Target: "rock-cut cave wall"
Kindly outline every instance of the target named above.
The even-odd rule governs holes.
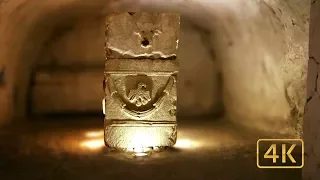
[[[103,17],[109,12],[120,9],[128,11],[142,10],[177,11],[181,12],[181,18],[189,22],[197,33],[204,35],[205,46],[210,54],[205,57],[210,56],[216,60],[215,64],[210,64],[213,72],[221,72],[222,79],[223,101],[228,119],[239,124],[270,132],[287,133],[293,136],[300,136],[305,100],[306,74],[308,54],[309,14],[309,0],[214,0],[209,2],[204,0],[184,1],[173,1],[169,3],[162,1],[116,1],[98,0],[94,1],[74,0],[47,0],[43,1],[25,0],[1,0],[0,13],[0,71],[0,123],[8,122],[13,117],[22,117],[26,111],[26,104],[31,75],[34,66],[42,60],[44,49],[54,38],[56,30],[74,22],[84,19]],[[213,81],[208,83],[196,84],[188,89],[196,89],[184,99],[188,99],[198,93],[202,93],[207,86],[214,86]],[[192,74],[192,67],[186,62],[180,66],[187,67],[185,78],[197,79],[197,73]],[[194,49],[192,61],[193,66],[197,66],[198,56],[194,55],[205,48],[190,45],[189,49]],[[200,112],[203,106],[195,105],[191,102],[189,108],[196,109]],[[196,41],[195,34],[189,33],[185,39]],[[199,68],[211,72],[208,64],[204,63]],[[212,102],[218,98],[211,97]],[[214,96],[222,96],[218,93]],[[61,57],[66,57],[67,53]],[[200,76],[205,77],[205,73]],[[190,84],[188,80],[185,84]],[[214,91],[213,87],[209,88]],[[185,104],[189,102],[181,102]]]
[[[304,134],[303,138],[305,143],[305,166],[303,170],[303,179],[308,180],[319,179],[320,173],[320,116],[319,109],[320,105],[319,86],[319,71],[320,73],[319,65],[320,55],[319,51],[320,35],[320,23],[319,25],[320,17],[320,1],[318,0],[316,1],[312,1],[310,23],[310,42],[308,66],[307,91],[307,99],[304,118]]]
[[[30,90],[31,96],[29,103],[32,113],[38,115],[50,113],[59,113],[68,111],[79,112],[101,112],[101,100],[103,96],[103,92],[101,88],[102,75],[104,68],[105,56],[104,58],[105,20],[105,16],[100,17],[91,17],[66,24],[55,31],[52,41],[48,41],[40,56],[33,74]],[[199,30],[199,27],[195,25],[186,18],[181,19],[180,29],[179,50],[178,55],[182,62],[180,65],[179,88],[179,113],[184,116],[191,116],[207,114],[217,114],[222,109],[221,86],[219,83],[219,68],[216,60],[210,53],[210,48],[207,47],[206,34]]]

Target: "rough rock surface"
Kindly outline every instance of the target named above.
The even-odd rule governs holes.
[[[201,43],[206,44],[206,52],[216,59],[218,63],[214,62],[214,68],[221,65],[222,71],[225,108],[230,119],[237,123],[271,132],[289,133],[293,136],[299,136],[305,98],[305,86],[307,59],[309,0],[212,0],[176,1],[168,3],[167,1],[159,0],[149,1],[140,1],[144,9],[149,8],[179,10],[182,16],[195,24],[194,28],[197,32],[201,32]],[[120,6],[131,7],[133,2],[138,10],[141,4],[131,1],[123,4],[119,3],[110,5],[107,0],[86,1],[82,0],[47,0],[43,1],[27,0],[1,0],[0,5],[0,105],[0,123],[2,124],[12,119],[14,115],[19,116],[23,115],[26,108],[25,104],[32,67],[37,60],[41,61],[41,55],[45,46],[55,39],[59,35],[53,34],[57,28],[69,28],[66,24],[85,19],[89,19],[88,26],[92,18],[105,16],[109,9],[116,8]],[[306,149],[308,156],[304,175],[306,179],[316,179],[318,167],[319,148],[316,143],[319,141],[317,123],[317,107],[319,103],[318,93],[313,93],[312,99],[308,96],[309,101],[306,108],[306,120],[304,137],[306,141]],[[184,106],[190,102],[187,109],[202,113],[201,108],[207,107],[210,98],[205,98],[203,90],[208,81],[203,78],[196,82],[189,72],[190,66],[182,65],[185,69],[185,81],[179,81],[193,92],[183,92],[188,96],[193,98],[180,100]],[[319,42],[319,36],[313,36],[311,43],[312,58],[309,62],[310,84],[311,90],[317,77],[315,61],[320,59],[315,51]],[[64,58],[69,54],[72,61],[76,62],[98,56],[103,57],[94,52],[82,60],[83,55],[88,55],[85,46],[72,52],[85,52],[76,56],[71,56],[78,53],[66,53],[59,57]],[[202,66],[198,65],[196,74],[204,78],[206,72],[216,75],[210,68],[211,63],[207,61]],[[192,47],[190,42],[188,49],[193,57],[197,52],[204,51],[202,47]],[[193,38],[191,42],[200,42],[200,33],[196,35],[189,32],[188,37]],[[311,0],[313,8],[319,7],[319,0]],[[69,41],[61,41],[57,49],[65,47],[63,43]],[[311,26],[311,35],[318,28]],[[208,83],[208,91],[212,89],[212,84]],[[318,16],[313,9],[313,18]],[[72,37],[76,39],[79,34],[75,33]],[[196,64],[196,60],[191,62]]]
[[[229,0],[225,1],[216,0],[206,4],[202,1],[186,1],[173,3],[172,11],[178,9],[197,24],[201,25],[202,29],[206,29],[210,40],[209,45],[220,63],[222,69],[224,100],[224,105],[230,119],[237,123],[274,133],[287,134],[294,137],[301,137],[302,118],[305,101],[305,89],[307,64],[309,13],[310,1],[304,0],[282,1],[278,0],[258,1]],[[147,7],[161,7],[161,1],[143,1]],[[168,6],[162,6],[162,8],[168,8]],[[206,6],[201,6],[202,2]]]
[[[5,79],[6,85],[0,87],[0,119],[3,123],[14,115],[24,115],[28,83],[31,72],[31,68],[41,52],[43,47],[53,34],[55,28],[86,17],[104,16],[111,7],[115,9],[125,6],[137,9],[148,9],[153,8],[180,11],[183,17],[187,18],[207,33],[208,46],[210,51],[221,64],[223,81],[224,103],[229,118],[237,123],[271,132],[288,133],[294,136],[299,136],[305,96],[305,79],[306,79],[308,31],[309,0],[217,0],[208,2],[204,0],[190,1],[176,1],[168,3],[164,1],[126,1],[122,4],[118,1],[107,8],[109,1],[99,0],[94,3],[81,0],[70,0],[58,1],[48,0],[39,2],[30,0],[17,0],[13,1],[2,1],[0,12],[0,32],[3,36],[0,41],[0,65],[5,67]],[[132,6],[134,2],[136,7]]]
[[[106,58],[105,62],[104,81],[105,128],[104,137],[106,146],[118,149],[135,148],[158,147],[171,147],[176,143],[177,135],[177,115],[176,111],[177,107],[177,78],[179,63],[177,55],[180,27],[180,14],[176,13],[167,13],[126,12],[122,13],[111,13],[106,17],[105,50]]]
[[[320,1],[312,1],[310,24],[310,46],[308,66],[307,94],[307,100],[305,109],[304,122],[304,133],[305,149],[306,157],[305,166],[303,170],[303,180],[312,180],[320,178],[320,115],[319,111],[320,103],[320,99],[319,90],[320,86],[319,77],[320,68],[319,64],[320,56],[319,50],[320,36],[320,28],[319,24],[320,16]]]
[[[128,13],[118,13],[109,15],[106,20],[106,50],[108,54],[107,58],[139,58],[156,59],[163,58],[167,59],[176,57],[177,53],[179,38],[179,31],[175,30],[180,28],[180,16],[176,13],[155,13],[151,16],[147,12],[134,13],[130,12]]]

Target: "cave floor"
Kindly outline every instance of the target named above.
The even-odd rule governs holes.
[[[134,180],[149,179],[158,180],[169,179],[198,180],[202,179],[215,180],[236,180],[249,179],[266,180],[301,179],[301,169],[258,169],[256,165],[256,141],[261,135],[238,128],[221,120],[214,121],[213,118],[196,118],[185,120],[179,120],[177,147],[143,157],[136,158],[129,154],[110,152],[103,146],[103,136],[101,132],[103,125],[102,118],[81,118],[70,117],[61,119],[50,118],[34,121],[27,121],[0,129],[0,180],[20,180],[29,179],[64,180],[77,179],[81,180],[104,179],[127,179]]]

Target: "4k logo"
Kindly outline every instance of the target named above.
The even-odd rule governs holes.
[[[304,144],[303,140],[299,139],[260,139],[257,143],[257,166],[260,168],[302,168],[304,165]]]

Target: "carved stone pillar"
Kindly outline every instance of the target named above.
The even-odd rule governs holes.
[[[178,61],[176,57],[179,38],[180,15],[173,13],[143,13],[145,12],[133,13],[114,13],[109,15],[106,19],[106,40],[105,49],[106,55],[104,87],[105,93],[104,105],[105,121],[105,145],[111,148],[130,150],[136,151],[145,148],[172,146],[175,144],[177,136],[176,125],[177,80],[178,68]]]

